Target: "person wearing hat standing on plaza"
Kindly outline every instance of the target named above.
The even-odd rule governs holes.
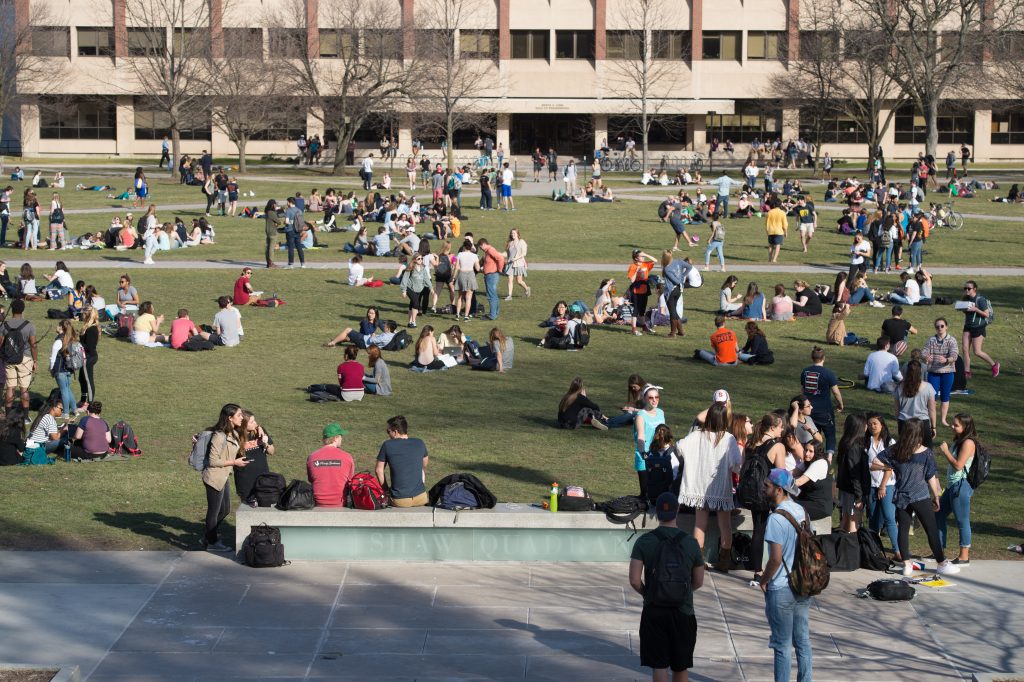
[[[697,626],[693,605],[693,591],[702,587],[704,578],[704,565],[700,547],[692,536],[677,527],[678,501],[674,492],[665,492],[658,497],[655,504],[655,513],[659,522],[658,528],[639,537],[633,547],[629,568],[629,581],[631,586],[644,600],[639,631],[641,665],[652,668],[652,679],[656,682],[668,682],[670,668],[672,682],[685,682],[688,678],[688,669],[693,666],[693,652],[696,644]],[[664,551],[682,552],[690,571],[690,593],[682,595],[681,605],[660,605],[655,585],[659,556]],[[668,546],[678,543],[678,548]]]
[[[315,503],[317,507],[340,507],[344,505],[345,490],[354,473],[354,462],[352,456],[341,448],[342,437],[349,433],[337,423],[330,423],[324,427],[322,434],[323,446],[309,455],[306,463],[308,480],[312,486]]]
[[[768,518],[765,539],[769,546],[769,559],[758,583],[765,595],[765,612],[771,631],[769,645],[774,651],[774,678],[776,682],[790,680],[792,650],[795,649],[797,657],[798,682],[812,682],[812,651],[809,636],[809,615],[810,597],[798,597],[789,586],[788,577],[793,568],[798,535],[790,519],[801,525],[807,519],[803,508],[793,500],[800,493],[791,473],[784,469],[774,468],[764,485],[765,495],[774,511]]]

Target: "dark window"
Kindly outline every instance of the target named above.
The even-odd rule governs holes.
[[[651,31],[651,44],[652,55],[653,59],[674,60],[686,60],[690,58],[691,35],[689,31]]]
[[[273,120],[269,121],[267,128],[252,135],[251,140],[282,141],[294,140],[305,133],[306,125],[305,112],[295,111],[281,111],[274,115]]]
[[[840,115],[824,116],[821,121],[815,121],[813,112],[801,110],[800,117],[800,135],[802,139],[813,140],[815,136],[812,128],[819,122],[822,126],[822,135],[821,142],[837,144],[843,143],[858,144],[868,144],[868,137],[863,133],[854,120]]]
[[[741,31],[716,31],[714,32],[703,32],[703,60],[729,60],[740,61]]]
[[[460,32],[459,43],[460,57],[467,59],[485,59],[492,60],[498,57],[498,35],[496,30],[488,30],[464,29]]]
[[[991,128],[991,144],[1024,144],[1024,113],[1020,112],[993,112]]]
[[[135,139],[161,139],[165,136],[171,137],[169,117],[163,112],[154,110],[147,105],[148,98],[136,96],[134,100],[134,115]],[[180,139],[187,140],[211,140],[211,124],[209,115],[200,105],[189,119],[179,124]]]
[[[446,60],[446,52],[454,49],[454,35],[443,30],[427,29],[415,30],[415,43],[416,55],[421,59]]]
[[[549,44],[550,32],[546,30],[533,31],[515,30],[511,32],[511,58],[516,59],[549,59]]]
[[[108,27],[100,28],[77,28],[78,56],[90,56],[109,57],[114,55],[114,48],[113,29]]]
[[[606,35],[606,59],[637,60],[642,58],[644,53],[643,42],[643,34],[639,31],[608,31]]]
[[[116,139],[116,116],[114,103],[110,99],[82,97],[41,97],[39,101],[40,135],[41,139],[95,139],[112,140]]]
[[[592,60],[594,56],[594,31],[556,31],[556,59],[575,59]]]
[[[133,57],[143,57],[162,54],[166,49],[166,31],[162,28],[127,28],[127,36],[128,56]]]
[[[991,45],[993,61],[1019,61],[1024,59],[1024,32],[1016,31],[1007,31],[995,36],[992,41]]]
[[[224,28],[223,32],[224,44],[224,54],[225,58],[256,59],[263,60],[263,30],[258,28]]]
[[[687,135],[687,119],[685,115],[676,116],[656,115],[651,117],[647,143],[664,145],[671,144],[685,145]],[[619,137],[626,138],[632,137],[636,141],[638,153],[642,143],[642,132],[639,119],[635,117],[617,117],[613,116],[608,118],[608,140],[614,143]]]
[[[800,58],[809,60],[818,59],[835,59],[840,52],[840,39],[838,33],[827,31],[799,31],[799,48]]]
[[[939,144],[950,144],[973,143],[973,115],[959,110],[949,102],[942,102],[939,107],[939,113],[937,123]],[[927,129],[924,116],[911,105],[902,108],[896,112],[894,119],[895,143],[900,144],[925,144],[927,136]]]
[[[175,57],[209,57],[211,48],[211,41],[209,29],[203,28],[183,28],[175,27],[172,32],[172,47]]]
[[[780,135],[781,112],[776,108],[766,107],[762,102],[737,100],[734,114],[720,114],[706,116],[706,134],[709,139],[717,138],[722,144],[727,140],[737,143],[747,143],[757,139],[764,141],[772,140]]]
[[[361,37],[366,55],[372,59],[402,60],[403,56],[403,36],[401,30],[373,30],[371,31],[364,31]]]
[[[343,29],[322,29],[319,34],[319,57],[324,58],[333,58],[350,60],[356,56],[358,42],[356,33],[352,31]]]
[[[32,27],[31,32],[31,54],[38,57],[60,57],[67,58],[69,54],[69,29],[61,27]]]
[[[784,58],[786,53],[786,45],[787,33],[778,31],[748,31],[747,59],[755,60],[780,60]]]
[[[286,58],[293,59],[306,57],[307,51],[307,33],[305,29],[271,28],[269,32],[269,52],[270,58]]]

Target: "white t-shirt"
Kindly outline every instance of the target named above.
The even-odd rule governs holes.
[[[348,284],[354,286],[360,286],[366,281],[363,277],[364,273],[364,266],[360,263],[356,263],[349,261],[348,265],[349,271],[348,280]]]
[[[850,250],[851,256],[851,265],[859,265],[863,263],[865,258],[870,252],[870,243],[866,241],[862,241],[852,245]]]
[[[73,289],[75,284],[71,276],[66,270],[59,269],[54,272],[54,276],[59,285],[64,288]]]
[[[869,469],[880,454],[890,447],[895,444],[895,440],[890,438],[887,445],[874,440],[874,438],[869,438],[868,457],[868,461]],[[872,487],[879,487],[885,472],[881,471],[870,470],[871,481]],[[891,486],[895,484],[895,474],[889,476],[886,486]]]
[[[514,178],[514,174],[512,170],[507,168],[502,171],[502,184],[512,186]]]
[[[920,286],[915,279],[911,278],[905,283],[906,295],[907,300],[912,304],[915,304],[919,302],[921,298]]]
[[[362,165],[362,170],[366,173],[371,173],[373,169],[373,158],[368,157],[363,160]]]
[[[798,478],[806,475],[810,481],[818,482],[826,478],[828,474],[828,463],[827,459],[819,459],[812,462],[810,465],[803,469],[803,462],[801,465],[801,472],[793,474]]]
[[[474,273],[474,267],[479,263],[476,255],[470,251],[461,251],[456,258],[457,264],[460,272]]]

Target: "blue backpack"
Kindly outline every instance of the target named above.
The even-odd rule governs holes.
[[[465,483],[459,481],[448,484],[445,488],[436,506],[440,508],[452,510],[477,509],[481,506],[477,497],[472,491],[466,488]]]

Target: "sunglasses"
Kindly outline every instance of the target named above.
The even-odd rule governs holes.
[[[935,329],[942,329],[946,328],[946,325],[942,324],[937,324],[939,325],[935,325]]]
[[[973,289],[973,287],[965,287],[964,286],[963,291],[972,291]]]

